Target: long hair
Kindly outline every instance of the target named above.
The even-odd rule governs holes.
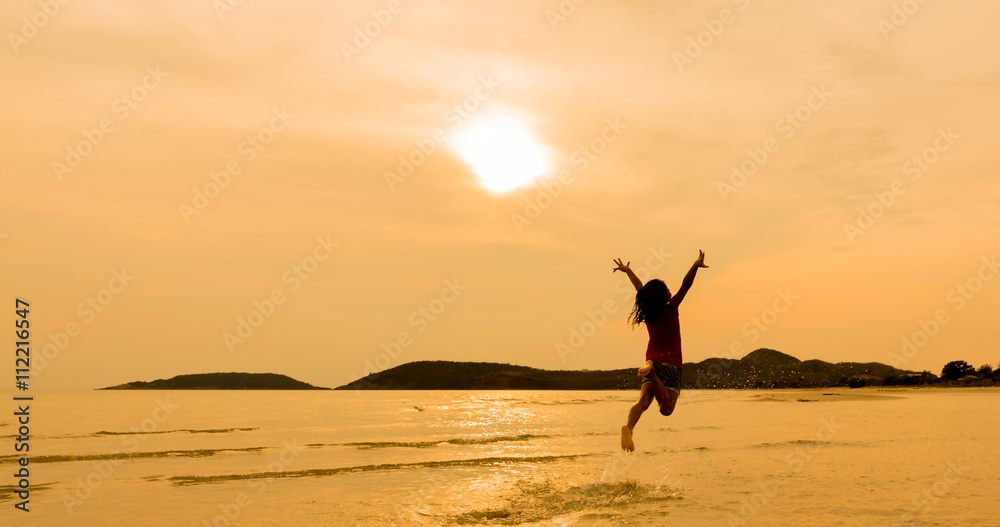
[[[671,297],[671,293],[664,282],[658,279],[652,279],[645,284],[636,294],[635,304],[630,315],[630,322],[635,325],[645,322],[648,324],[656,321],[666,311],[666,307]]]

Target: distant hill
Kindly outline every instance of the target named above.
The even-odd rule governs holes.
[[[911,371],[902,370],[880,363],[855,363],[851,362],[831,363],[819,360],[802,361],[792,356],[770,349],[763,348],[754,351],[739,360],[713,358],[697,363],[686,363],[682,379],[685,387],[696,388],[790,388],[881,385],[888,379],[898,379],[917,374]]]
[[[110,390],[142,389],[155,390],[192,390],[201,389],[224,390],[323,390],[330,389],[314,386],[294,379],[284,375],[269,373],[231,373],[212,373],[179,375],[166,380],[160,379],[149,382],[137,381],[115,386],[107,387],[101,389]]]
[[[335,389],[380,389],[413,390],[467,389],[546,389],[569,390],[634,389],[640,385],[635,368],[588,371],[544,370],[507,364],[473,362],[419,361],[404,364],[363,378]],[[739,359],[710,358],[698,363],[685,363],[682,375],[682,389],[792,388],[877,385],[886,384],[904,384],[899,380],[917,376],[914,372],[899,369],[880,363],[829,363],[818,360],[801,361],[793,356],[762,347]]]

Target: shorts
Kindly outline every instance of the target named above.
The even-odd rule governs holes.
[[[665,387],[679,392],[681,388],[681,369],[673,365],[665,363],[653,363],[653,371]],[[648,382],[652,382],[652,377],[648,374],[642,378],[641,384]]]

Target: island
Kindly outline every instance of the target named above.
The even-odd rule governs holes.
[[[169,379],[158,379],[150,382],[136,381],[100,389],[104,390],[329,390],[329,388],[319,387],[283,375],[271,373],[250,373],[228,372],[178,375]]]

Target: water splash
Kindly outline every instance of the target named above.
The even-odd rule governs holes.
[[[642,455],[641,449],[631,453],[622,451],[613,454],[607,463],[600,479],[600,483],[614,483],[635,481],[635,477],[632,474],[632,467],[638,456]]]
[[[443,523],[463,525],[561,525],[572,524],[577,519],[585,516],[594,517],[606,516],[614,517],[633,509],[637,505],[647,506],[677,498],[678,492],[671,490],[666,492],[663,485],[652,485],[633,479],[617,482],[600,482],[578,485],[574,485],[557,478],[544,478],[530,477],[516,481],[509,492],[489,501],[482,507],[453,516]],[[614,467],[612,473],[622,468]]]
[[[663,466],[655,462],[653,457],[646,454],[642,449],[638,449],[634,452],[617,452],[611,456],[606,465],[600,479],[600,484],[610,485],[632,490],[642,488],[651,496],[658,497],[679,497],[681,486],[671,479],[669,472],[669,467]]]

